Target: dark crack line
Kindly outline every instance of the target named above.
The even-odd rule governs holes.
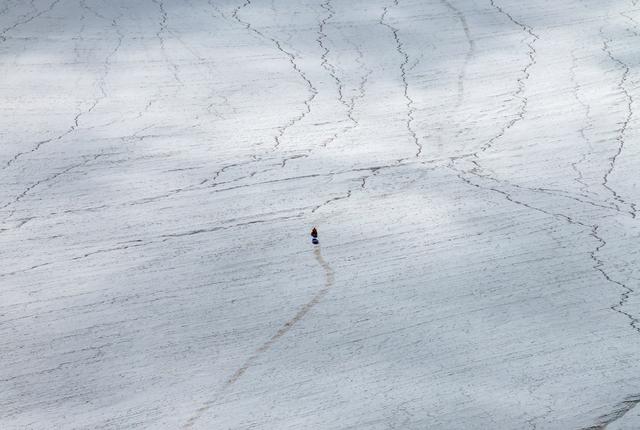
[[[167,25],[168,16],[164,6],[164,0],[152,0],[158,7],[160,12],[160,16],[159,29],[156,33],[156,37],[158,38],[160,45],[162,54],[166,64],[171,68],[171,72],[174,79],[178,84],[183,85],[183,83],[179,76],[179,70],[178,65],[172,62],[166,50],[166,43],[165,38],[163,35],[168,32]]]
[[[591,229],[591,226],[580,221],[576,220],[569,216],[559,213],[553,213],[541,208],[536,207],[522,201],[514,199],[511,194],[498,188],[480,185],[472,181],[463,175],[471,175],[477,178],[487,180],[492,180],[498,182],[498,180],[481,175],[472,171],[467,171],[456,168],[454,165],[450,165],[450,168],[455,171],[457,177],[467,184],[476,188],[487,190],[500,194],[507,200],[513,203],[524,207],[553,217],[557,219],[560,219],[568,223]]]
[[[43,140],[37,142],[32,149],[28,151],[20,152],[15,155],[5,163],[3,170],[8,168],[20,158],[25,155],[33,153],[39,150],[42,146],[47,144],[51,142],[58,141],[62,139],[73,132],[74,132],[80,113],[78,113],[74,118],[74,124],[67,130],[61,134],[51,138]]]
[[[336,197],[329,199],[322,203],[314,207],[310,212],[314,213],[318,210],[332,203],[350,198],[352,194],[352,190],[349,189],[345,195]]]
[[[457,88],[458,86],[456,102],[454,109],[458,110],[463,103],[465,90],[464,85],[466,78],[467,69],[471,61],[475,55],[475,42],[471,34],[469,26],[464,13],[447,0],[441,0],[441,2],[455,14],[461,25],[467,42],[468,48],[463,65],[458,75]]]
[[[341,135],[357,127],[359,123],[354,114],[356,103],[365,96],[365,87],[372,71],[370,70],[362,77],[355,95],[346,100],[344,96],[345,87],[336,70],[336,66],[331,63],[328,58],[330,51],[324,42],[328,37],[325,31],[328,22],[335,14],[329,0],[320,6],[327,12],[327,16],[322,20],[319,26],[317,41],[323,51],[321,59],[321,64],[336,83],[339,103],[343,105],[347,111],[346,115],[350,123],[339,132],[334,133],[322,143],[322,147],[326,147]],[[310,90],[310,96],[306,103],[306,110],[286,124],[278,128],[278,133],[274,138],[275,143],[273,150],[279,146],[287,129],[294,125],[311,112],[311,102],[317,93],[317,90],[295,62],[295,56],[282,48],[282,42],[265,34],[252,26],[249,22],[242,20],[239,15],[240,10],[250,5],[250,1],[247,1],[235,9],[232,14],[233,18],[245,28],[260,38],[268,41],[286,55],[292,66],[305,82]],[[311,149],[282,158],[280,167],[285,168],[289,161],[309,157],[314,150]],[[363,69],[362,54],[358,48],[359,57],[356,59]],[[205,179],[202,183],[208,182]],[[258,171],[254,173],[262,173]]]
[[[341,92],[340,95],[340,103],[346,107],[346,116],[350,123],[340,131],[333,134],[322,143],[322,147],[326,148],[339,137],[358,127],[360,124],[358,120],[354,115],[357,103],[365,98],[366,94],[366,87],[369,78],[373,71],[365,65],[363,58],[363,54],[360,48],[356,45],[352,44],[357,52],[356,61],[359,65],[361,70],[365,72],[361,77],[355,94],[346,101]],[[340,80],[343,90],[344,86]]]
[[[50,12],[61,0],[54,0],[48,7],[42,10],[30,15],[25,15],[21,16],[17,22],[10,26],[3,29],[0,33],[0,42],[4,42],[7,40],[6,35],[9,32],[21,26],[30,22],[46,13]]]
[[[604,278],[609,282],[618,286],[625,291],[621,295],[618,303],[610,307],[610,309],[626,317],[629,321],[630,326],[637,332],[640,334],[640,327],[639,320],[634,316],[623,310],[624,307],[634,290],[627,285],[614,279],[603,269],[604,261],[597,257],[599,251],[608,244],[603,238],[598,235],[598,230],[599,226],[595,225],[592,230],[591,235],[599,241],[600,245],[591,253],[591,257],[596,264],[595,264],[594,268],[601,273]]]
[[[304,119],[307,115],[311,113],[311,104],[315,98],[318,92],[310,80],[297,64],[295,55],[283,48],[280,41],[272,37],[266,35],[262,32],[254,27],[248,22],[241,19],[238,14],[243,9],[252,4],[250,0],[246,0],[243,4],[234,9],[232,13],[232,17],[249,31],[263,39],[269,41],[282,53],[286,56],[293,69],[300,77],[305,84],[310,95],[305,99],[303,103],[305,107],[303,111],[294,117],[284,125],[278,127],[278,132],[274,139],[274,145],[273,150],[278,149],[286,132],[292,127]]]
[[[372,168],[370,169],[371,173],[372,174],[364,176],[361,178],[361,182],[362,181],[360,185],[361,190],[365,190],[367,185],[367,181],[373,176],[377,176],[380,171],[383,167],[375,167],[377,168]]]
[[[574,98],[582,108],[584,113],[585,124],[580,128],[579,132],[583,142],[587,144],[588,151],[582,153],[581,157],[578,161],[570,163],[572,168],[576,174],[575,180],[580,186],[580,191],[584,194],[588,193],[589,185],[584,180],[584,178],[581,166],[586,160],[588,155],[592,153],[594,149],[592,141],[587,135],[587,131],[593,129],[594,125],[594,120],[591,114],[591,106],[583,100],[580,94],[581,84],[579,83],[575,72],[578,66],[578,59],[575,54],[575,49],[571,51],[572,61],[572,65],[570,69],[570,74],[571,82],[574,84],[573,91]]]
[[[348,105],[344,98],[343,91],[345,86],[337,75],[335,66],[330,62],[328,58],[330,51],[324,42],[327,40],[328,36],[325,31],[328,22],[332,19],[335,14],[331,4],[331,0],[327,0],[319,6],[326,11],[327,15],[320,21],[318,32],[318,37],[316,40],[323,51],[321,58],[321,64],[335,82],[336,84],[338,95],[338,102],[348,109]]]
[[[304,214],[304,210],[294,215],[284,216],[272,218],[249,221],[226,226],[216,226],[214,227],[197,229],[184,232],[174,233],[161,235],[162,243],[172,239],[202,234],[228,230],[241,227],[244,227],[257,224],[262,224],[280,221],[287,221],[301,218]]]
[[[95,255],[108,253],[126,250],[132,248],[144,247],[156,244],[164,243],[176,239],[210,233],[244,227],[257,224],[264,224],[273,222],[293,220],[302,218],[308,206],[294,215],[284,216],[243,222],[230,225],[225,225],[173,233],[164,234],[157,237],[156,240],[149,240],[145,241],[141,239],[131,240],[119,246],[115,246],[110,248],[99,249],[75,256],[62,262],[77,261],[85,259]],[[58,258],[57,260],[38,264],[27,268],[5,273],[0,273],[0,279],[6,277],[22,273],[61,262]],[[296,208],[291,210],[296,212],[300,208]]]
[[[14,162],[18,160],[20,156],[37,151],[44,144],[61,139],[77,130],[80,125],[80,120],[82,116],[90,114],[107,95],[105,88],[106,79],[110,71],[111,66],[110,62],[113,55],[115,55],[120,48],[124,37],[118,27],[117,21],[118,17],[111,20],[111,26],[115,28],[115,31],[118,35],[118,41],[115,47],[107,56],[104,61],[103,71],[97,82],[100,91],[100,95],[94,100],[89,108],[77,114],[74,119],[74,124],[64,133],[54,138],[39,142],[36,146],[29,151],[18,154],[6,163],[5,169],[9,167]],[[59,172],[37,181],[27,187],[10,201],[1,206],[0,209],[5,209],[16,204],[25,197],[35,188],[73,170],[78,167],[86,165],[89,161],[93,161],[105,154],[99,154],[91,157],[86,157],[84,161],[72,165]],[[15,207],[4,220],[5,222],[12,218],[16,211]]]
[[[601,27],[600,32],[603,37],[603,45],[602,49],[607,55],[623,72],[621,77],[617,84],[619,90],[624,96],[626,100],[627,113],[616,138],[618,145],[614,154],[609,159],[609,166],[603,177],[602,186],[608,190],[612,195],[615,201],[619,202],[620,204],[629,206],[629,213],[635,220],[636,216],[636,204],[626,202],[609,184],[609,178],[615,169],[615,165],[617,160],[624,150],[625,144],[626,133],[634,113],[633,110],[634,98],[628,90],[626,85],[630,72],[629,66],[621,60],[613,55],[609,45],[612,39],[604,39]]]
[[[30,150],[18,153],[6,162],[3,170],[8,168],[23,156],[37,152],[42,146],[52,142],[59,141],[73,133],[79,128],[82,117],[89,114],[107,97],[107,93],[105,89],[106,81],[111,69],[111,59],[118,51],[121,48],[124,36],[120,30],[117,20],[122,16],[120,15],[109,22],[118,36],[117,44],[112,51],[106,56],[103,66],[103,70],[96,83],[101,94],[95,98],[87,109],[79,111],[74,117],[72,125],[63,133],[51,138],[39,141]],[[97,16],[102,16],[95,12]]]
[[[392,169],[417,164],[423,165],[432,163],[433,161],[428,160],[426,161],[418,161],[413,163],[405,162],[401,164],[395,162],[391,164],[364,167],[352,169],[347,169],[335,172],[319,173],[295,176],[285,178],[269,180],[248,184],[242,184],[220,189],[211,189],[213,193],[230,191],[242,188],[246,188],[254,186],[291,181],[321,177],[331,177],[336,175],[354,172],[363,172],[367,171],[374,172],[377,170],[388,169]],[[236,181],[230,181],[228,182],[221,182],[216,185],[222,185]]]
[[[418,148],[414,157],[419,158],[422,152],[423,147],[419,140],[416,132],[413,127],[415,109],[414,106],[414,101],[409,94],[409,86],[407,78],[407,66],[409,62],[409,56],[404,49],[404,45],[399,36],[399,30],[388,23],[387,23],[385,19],[389,11],[389,7],[384,7],[383,12],[379,20],[379,24],[389,29],[392,33],[396,45],[396,49],[403,59],[403,60],[400,64],[400,69],[403,86],[403,95],[406,101],[407,114],[407,118],[405,122],[406,128],[412,139],[414,144]],[[393,6],[398,6],[398,0],[394,0]]]
[[[373,70],[367,66],[364,60],[364,56],[361,49],[358,45],[354,44],[353,45],[357,52],[356,62],[358,63],[360,67],[365,73],[361,77],[359,84],[357,93],[350,100],[350,111],[349,115],[352,115],[355,108],[356,102],[364,99],[366,94],[366,87],[369,78],[373,72]],[[358,123],[356,119],[353,120]]]
[[[111,60],[113,56],[117,54],[122,45],[124,37],[117,22],[123,16],[120,15],[110,21],[111,25],[118,37],[116,45],[112,51],[106,57],[103,64],[103,71],[97,83],[100,91],[100,96],[95,99],[92,104],[87,110],[76,117],[74,126],[75,125],[76,130],[80,126],[79,121],[80,117],[91,113],[108,95],[105,88],[107,78],[111,71]]]
[[[197,61],[197,65],[207,68],[208,74],[202,74],[203,78],[206,80],[215,75],[215,71],[211,61],[205,57],[201,56],[194,48],[184,41],[183,37],[176,31],[167,27],[167,32],[179,43],[183,46],[185,50],[193,56]],[[206,98],[206,100],[217,98],[222,100],[222,104],[224,105],[235,114],[237,113],[237,109],[231,104],[228,97],[223,94],[219,94],[219,89],[214,87],[213,86]],[[208,114],[214,116],[218,119],[226,119],[226,117],[215,108],[221,105],[221,102],[212,101],[207,104],[205,109]],[[199,115],[195,115],[195,119],[199,119]],[[218,18],[218,16],[212,14],[213,17]]]
[[[30,16],[23,16],[21,20],[11,26],[4,29],[0,34],[0,42],[6,41],[6,33],[22,25],[26,24],[48,12],[49,12],[58,4],[60,0],[55,0],[45,9]],[[3,168],[4,169],[8,167],[24,154],[30,153],[36,151],[43,145],[52,141],[61,139],[63,137],[73,131],[72,129],[59,136],[41,141],[37,142],[35,147],[33,150],[19,153],[9,160]]]
[[[86,0],[82,0],[79,5],[84,9],[90,12],[95,16],[102,20],[109,21],[109,19],[103,15],[93,8],[88,5],[87,6]]]
[[[206,183],[213,183],[217,186],[216,181],[220,175],[221,175],[229,169],[234,167],[238,167],[243,166],[257,162],[260,160],[252,159],[253,160],[241,162],[229,164],[224,166],[215,172],[212,178],[207,178],[200,182],[200,186]]]
[[[528,98],[524,95],[525,91],[526,83],[530,77],[530,68],[536,64],[536,50],[534,46],[539,37],[530,26],[524,24],[517,20],[511,15],[495,3],[495,1],[491,0],[491,5],[500,13],[504,15],[513,23],[519,27],[533,39],[527,43],[529,62],[521,71],[521,75],[517,80],[518,89],[513,96],[521,100],[520,108],[515,117],[511,120],[494,136],[481,147],[479,152],[484,152],[491,148],[495,142],[502,138],[508,130],[524,119],[527,112],[528,102]]]
[[[315,178],[320,177],[334,177],[332,176],[356,172],[370,172],[374,174],[383,169],[391,169],[418,164],[423,165],[432,164],[440,160],[420,160],[422,161],[406,162],[399,164],[397,162],[390,164],[365,167],[305,175],[301,175],[244,184],[234,185],[236,183],[255,176],[259,173],[270,171],[275,169],[269,169],[258,171],[254,171],[247,175],[226,181],[216,182],[212,182],[212,179],[206,179],[202,181],[197,185],[192,185],[174,189],[158,195],[120,204],[116,207],[133,205],[146,204],[164,199],[180,193],[198,191],[209,189],[211,193],[218,193],[253,187],[285,182]],[[71,213],[90,212],[108,207],[107,206],[100,206],[80,209],[71,211],[64,211]],[[224,167],[214,173],[214,177],[222,173]],[[302,153],[299,157],[294,156],[288,158],[293,159],[308,156]],[[252,162],[236,163],[236,165],[249,164]],[[218,188],[226,185],[232,185],[224,188]],[[281,162],[273,165],[281,166]]]
[[[219,8],[217,4],[215,4],[214,0],[208,0],[208,3],[209,5],[215,12],[217,14],[221,17],[226,20],[228,19],[225,13]]]
[[[619,302],[610,307],[611,310],[624,316],[629,322],[630,327],[640,334],[640,326],[637,318],[623,310],[626,303],[634,290],[624,283],[616,280],[604,269],[604,261],[598,255],[607,242],[598,233],[599,225],[588,225],[564,214],[550,212],[513,198],[511,194],[494,187],[483,187],[473,182],[463,175],[469,175],[500,182],[496,179],[477,173],[475,168],[470,170],[460,170],[453,167],[458,173],[458,177],[466,183],[475,187],[493,191],[502,195],[510,202],[563,220],[571,224],[581,226],[589,229],[589,235],[598,241],[599,245],[589,254],[592,261],[594,270],[598,271],[608,283],[615,285],[623,290]],[[533,45],[539,38],[531,28],[517,21],[491,0],[492,5],[531,36],[533,40],[528,43],[530,63],[523,69],[523,74],[518,80],[518,90],[515,94],[522,99],[521,109],[518,116],[508,123],[501,131],[482,147],[480,152],[488,149],[512,127],[519,121],[523,120],[526,113],[527,99],[524,95],[524,84],[530,78],[529,70],[535,63],[535,49]],[[620,153],[624,144],[624,133],[631,118],[633,100],[624,85],[629,73],[629,68],[622,62],[614,57],[608,47],[608,43],[605,39],[603,49],[610,57],[614,61],[625,70],[618,87],[627,97],[629,110],[629,114],[618,137],[619,146],[617,154],[611,159],[610,168],[603,178],[603,186],[607,185],[608,176],[614,168],[615,159]],[[590,120],[590,108],[580,98],[578,94],[579,85],[575,79],[574,69],[572,71],[574,86],[575,96],[583,107],[588,121]],[[589,127],[589,121],[581,131],[583,138],[590,144],[585,132]],[[540,189],[533,189],[517,186],[513,187],[535,191],[549,191]],[[475,160],[471,162],[481,171],[483,170],[479,163]],[[578,172],[578,179],[582,180],[582,176],[576,164],[575,168]],[[582,181],[583,186],[582,190],[588,190],[588,185]],[[478,159],[478,151],[472,156]],[[619,196],[610,189],[615,198]],[[636,208],[632,206],[633,216]],[[454,159],[451,166],[455,165]],[[617,204],[615,209],[619,211]],[[580,199],[576,200],[586,203]]]
[[[293,155],[285,158],[282,160],[281,167],[283,168],[286,166],[287,162],[293,160],[302,158],[306,158],[310,155],[308,154],[296,154],[298,155]]]
[[[479,175],[471,171],[460,170],[453,165],[448,166],[456,172],[458,178],[467,184],[476,188],[491,191],[500,194],[507,200],[515,204],[547,215],[565,222],[572,225],[588,229],[589,235],[599,242],[599,245],[594,248],[589,254],[590,258],[593,262],[593,269],[599,272],[606,281],[624,290],[620,297],[619,302],[609,308],[629,320],[629,324],[631,328],[640,334],[640,323],[638,319],[624,310],[623,309],[631,294],[635,292],[634,290],[624,283],[616,280],[604,269],[605,262],[597,256],[601,250],[608,243],[598,234],[599,224],[590,225],[565,214],[552,212],[546,210],[516,199],[510,193],[495,187],[487,186],[483,186],[472,181],[463,175],[471,175],[481,179],[488,179],[487,177]],[[491,180],[498,181],[492,178],[489,178]]]
[[[283,337],[311,311],[327,294],[334,286],[335,282],[335,278],[333,269],[322,256],[320,245],[314,248],[314,256],[319,265],[323,269],[325,276],[324,285],[313,297],[298,310],[294,316],[283,324],[277,332],[255,350],[243,363],[225,382],[212,399],[203,403],[201,407],[197,409],[194,415],[190,417],[182,429],[190,429],[211,407],[215,405],[222,395],[245,374],[248,369],[255,365],[256,361],[265,353],[270,350],[273,345]]]
[[[619,404],[615,405],[613,411],[600,417],[597,424],[583,429],[581,430],[605,430],[609,425],[622,418],[640,403],[640,395],[631,395]]]
[[[364,73],[361,76],[356,93],[351,97],[348,103],[348,107],[347,116],[352,123],[352,126],[345,128],[344,133],[345,133],[359,126],[359,121],[354,116],[355,109],[358,102],[364,99],[366,95],[366,86],[370,77],[373,72],[373,70],[367,67],[363,59],[364,57],[360,47],[354,44],[357,54],[358,54],[355,59]]]
[[[340,78],[337,74],[335,65],[330,62],[328,58],[330,53],[329,49],[325,43],[328,37],[325,30],[327,24],[335,14],[331,4],[331,0],[327,0],[319,6],[327,12],[326,16],[321,21],[318,30],[318,37],[316,40],[322,50],[321,59],[321,65],[328,73],[331,78],[335,81],[338,95],[338,103],[344,107],[348,120],[355,126],[357,126],[357,121],[353,118],[349,103],[344,99],[344,85]],[[338,138],[340,133],[336,132],[323,143],[323,146],[326,147]],[[349,128],[346,128],[342,130],[343,134]]]
[[[628,31],[632,34],[637,37],[640,37],[640,33],[637,29],[639,25],[638,21],[634,18],[628,15],[627,12],[622,12],[619,14],[631,22],[634,26],[634,28],[627,28]],[[635,7],[635,3],[634,1],[634,5]]]
[[[2,6],[2,9],[0,9],[0,16],[4,15],[5,14],[9,11],[10,7],[9,8],[10,4],[8,1]]]
[[[506,180],[498,179],[487,174],[479,173],[484,170],[478,163],[474,161],[473,164],[477,167],[470,170],[465,170],[465,172],[500,184],[526,191],[536,193],[540,193],[557,197],[565,198],[571,200],[587,205],[603,209],[619,212],[621,212],[617,206],[610,206],[591,201],[584,200],[563,190],[544,188],[546,187],[528,187],[512,183]],[[589,198],[589,196],[583,193],[582,197]]]
[[[11,200],[0,207],[0,210],[5,209],[16,204],[30,193],[32,190],[41,185],[51,181],[77,168],[85,165],[104,155],[105,154],[99,154],[93,156],[87,157],[81,162],[72,165],[67,167],[62,170],[35,182],[26,188]],[[7,222],[15,214],[16,210],[15,208],[10,211],[10,213],[5,217],[4,222]]]
[[[81,26],[76,37],[75,36],[76,41],[74,44],[74,63],[79,65],[82,56],[80,48],[82,42],[84,42],[83,34],[85,30],[86,26],[85,22],[86,18],[84,10],[88,10],[89,9],[86,4],[85,0],[80,0],[79,4],[82,9],[84,9],[82,13],[80,18]]]

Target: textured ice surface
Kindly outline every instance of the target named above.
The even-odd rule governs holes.
[[[31,0],[0,0],[0,428],[5,429],[490,429],[638,429],[640,389],[640,178],[640,5],[638,1],[448,0],[269,0]],[[319,228],[321,246],[312,246],[308,235],[313,224]]]

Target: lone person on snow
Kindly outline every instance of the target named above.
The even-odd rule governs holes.
[[[314,226],[311,232],[312,240],[313,245],[314,244],[318,244],[319,242],[317,238],[318,237],[318,233],[316,228]]]

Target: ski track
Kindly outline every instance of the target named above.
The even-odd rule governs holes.
[[[322,256],[320,245],[314,246],[314,256],[319,266],[324,270],[325,280],[323,287],[306,303],[301,307],[293,317],[284,323],[278,331],[252,353],[244,362],[227,380],[212,399],[203,403],[193,416],[191,416],[182,429],[190,429],[220,398],[231,386],[237,382],[248,369],[252,367],[261,356],[270,350],[273,345],[284,336],[310,312],[327,294],[334,285],[335,281],[334,276],[334,271]]]
[[[256,175],[286,168],[289,161],[308,158],[316,149],[325,149],[339,137],[360,126],[355,110],[359,102],[365,98],[368,81],[373,71],[367,64],[360,46],[352,44],[357,54],[355,61],[359,64],[359,80],[348,86],[348,80],[338,63],[332,62],[333,54],[327,27],[341,27],[334,20],[336,13],[331,0],[324,0],[320,5],[323,12],[318,24],[316,44],[321,48],[320,65],[336,85],[336,100],[347,120],[348,125],[322,140],[318,147],[275,159],[253,153],[246,159],[239,157],[220,166],[197,184],[171,189],[155,195],[146,194],[137,199],[112,205],[78,209],[75,213],[90,212],[99,209],[142,205],[168,198],[180,193],[206,190],[208,194],[224,193],[266,185],[318,178],[328,178],[362,172],[362,176],[345,179],[354,182],[345,192],[339,189],[331,193],[332,198],[323,197],[322,203],[264,213],[248,220],[239,215],[214,225],[180,227],[149,237],[99,245],[89,250],[81,248],[78,254],[59,257],[51,256],[51,261],[34,261],[23,268],[0,274],[1,279],[49,266],[84,260],[89,258],[196,236],[259,224],[287,221],[304,222],[311,216],[336,203],[350,199],[356,190],[366,191],[369,179],[386,169],[414,167],[424,172],[426,163],[435,163],[435,168],[453,172],[455,182],[461,181],[466,187],[491,193],[517,207],[542,214],[570,228],[593,244],[583,258],[605,283],[620,292],[619,300],[608,308],[624,319],[631,329],[640,334],[640,320],[626,309],[630,298],[635,293],[630,280],[621,280],[622,272],[615,272],[614,262],[605,260],[601,253],[613,239],[605,235],[597,220],[620,215],[636,218],[636,205],[623,198],[610,183],[610,178],[616,170],[616,163],[631,143],[627,135],[634,117],[633,81],[631,77],[632,67],[614,54],[611,46],[614,40],[605,37],[601,27],[602,50],[621,73],[617,86],[619,93],[624,96],[626,113],[620,129],[616,131],[616,151],[608,160],[607,169],[602,176],[602,183],[598,178],[592,185],[585,177],[584,165],[595,155],[594,149],[597,143],[594,108],[582,94],[587,84],[579,81],[576,71],[583,67],[576,47],[571,52],[572,63],[569,72],[573,98],[581,110],[583,122],[578,132],[584,150],[570,164],[575,176],[569,179],[577,184],[579,193],[556,188],[527,187],[499,178],[481,165],[480,155],[489,150],[511,129],[526,118],[529,102],[526,96],[527,83],[531,77],[531,69],[536,63],[537,52],[535,44],[540,38],[531,27],[516,19],[493,0],[490,5],[526,33],[529,62],[520,70],[515,91],[511,92],[512,97],[520,101],[515,114],[487,141],[474,152],[440,160],[425,160],[422,156],[423,147],[414,127],[417,111],[411,95],[417,93],[409,87],[408,73],[420,60],[421,56],[412,62],[400,35],[400,25],[388,21],[391,11],[399,6],[398,0],[385,7],[377,22],[392,33],[397,53],[401,59],[399,67],[406,110],[404,124],[416,148],[415,156],[390,162],[313,173],[274,179],[255,181]],[[222,383],[199,403],[192,405],[195,410],[187,419],[182,428],[190,429],[225,398],[233,386],[297,325],[326,297],[336,283],[334,270],[323,257],[320,246],[315,246],[313,252],[315,260],[324,273],[324,283],[307,302],[301,305],[273,334],[269,333],[256,342],[257,348],[247,350],[247,355]],[[109,97],[107,84],[111,69],[111,61],[121,47],[125,37],[118,24],[121,14],[112,20],[86,4],[85,0],[78,0],[82,9],[81,24],[74,50],[76,64],[80,62],[81,56],[80,44],[85,30],[85,11],[108,22],[117,38],[116,46],[103,61],[101,73],[95,83],[98,92],[93,99],[82,101],[84,107],[77,111],[69,128],[54,137],[37,142],[30,150],[14,155],[2,168],[7,169],[26,155],[37,151],[44,145],[61,140],[81,129],[85,129],[83,120]],[[213,0],[207,0],[207,4],[219,16],[235,25],[240,24],[252,34],[269,42],[287,59],[293,71],[304,83],[308,94],[299,113],[277,128],[277,133],[272,136],[273,126],[266,138],[273,137],[274,144],[270,152],[278,150],[289,132],[311,114],[313,102],[319,91],[300,67],[300,54],[294,54],[295,50],[286,48],[288,42],[267,35],[240,17],[242,11],[252,5],[252,0],[247,0],[227,15]],[[166,66],[176,84],[183,85],[189,83],[180,79],[180,67],[168,56],[171,52],[165,44],[168,36],[178,42],[201,63],[206,61],[177,34],[168,28],[165,0],[152,0],[161,13],[156,35]],[[476,42],[473,38],[463,11],[455,5],[455,0],[439,0],[459,21],[466,40],[467,50],[457,76],[457,89],[454,110],[458,110],[465,101],[465,87],[469,65],[476,56]],[[90,354],[79,359],[64,359],[40,370],[11,375],[0,382],[10,382],[25,378],[52,374],[81,365],[89,361],[98,361],[114,342],[101,342],[96,345],[70,351],[69,354],[84,351]],[[64,175],[72,173],[109,154],[102,152],[98,154],[82,156],[80,161],[71,164],[29,185],[0,208],[8,210],[4,221],[12,220],[17,210],[17,204],[35,189]],[[581,430],[602,430],[621,419],[640,404],[640,395],[620,396],[623,400],[612,407],[610,412],[594,420],[595,424]],[[393,404],[387,424],[388,428],[404,428],[412,425],[413,416],[410,400]],[[32,11],[19,17],[17,22],[0,32],[0,43],[7,41],[6,33],[35,19],[53,9],[60,0],[52,1],[47,9],[38,10],[32,0],[30,4]],[[542,412],[524,422],[534,430],[555,411],[547,404]],[[554,198],[545,202],[555,203],[559,208],[569,203],[580,209],[570,212],[537,203],[539,194]],[[121,141],[141,141],[157,134],[138,135],[156,125],[150,125],[129,136],[120,137]],[[253,165],[265,161],[265,165],[248,171],[239,176],[226,179],[230,170]],[[61,309],[48,310],[4,320],[3,324],[17,320],[54,314]],[[205,112],[218,119],[227,119],[215,109],[216,102],[206,104]],[[534,387],[527,386],[530,395],[542,404],[544,397],[534,393],[541,383]],[[19,228],[37,217],[25,216],[12,229]],[[603,202],[593,188],[608,190],[607,197]],[[91,309],[95,304],[66,306],[66,309]],[[470,401],[474,399],[472,393],[461,386],[461,393]],[[142,117],[155,101],[151,99],[137,117]],[[636,26],[638,22],[623,11],[620,15]],[[236,114],[227,96],[221,95],[223,102]],[[9,10],[9,2],[0,8],[0,17]],[[165,298],[178,298],[178,295],[152,298],[148,303]],[[633,36],[640,36],[636,29],[626,28]],[[127,300],[138,297],[137,293],[117,300]],[[415,326],[407,326],[387,333],[393,333]],[[98,303],[114,303],[110,297]],[[271,1],[271,9],[276,13],[275,1]],[[207,63],[203,63],[213,76],[213,70]],[[603,216],[590,217],[594,211]],[[136,317],[127,321],[135,322],[141,317]],[[546,401],[553,404],[551,396]],[[483,231],[474,235],[482,235],[487,232]],[[632,0],[634,7],[638,0]],[[291,32],[289,40],[295,36]],[[0,229],[1,233],[10,229]]]
[[[403,59],[399,67],[401,72],[401,76],[403,88],[403,95],[406,101],[407,114],[407,118],[405,123],[407,131],[411,137],[414,144],[417,148],[415,155],[415,158],[420,158],[423,148],[412,125],[415,119],[414,116],[415,110],[414,106],[414,101],[409,94],[409,86],[407,78],[407,66],[409,62],[409,56],[404,49],[404,46],[399,37],[399,29],[394,27],[386,21],[386,17],[389,11],[389,7],[387,6],[383,8],[383,12],[379,20],[379,24],[389,29],[392,33],[396,46],[397,51]],[[398,0],[394,0],[393,6],[399,7]]]

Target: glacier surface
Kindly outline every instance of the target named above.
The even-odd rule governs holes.
[[[315,0],[139,0],[1,0],[0,5],[0,252],[0,429],[376,429],[640,429],[640,182],[640,6],[638,0],[528,0]],[[317,225],[321,244],[314,248],[308,234]]]

